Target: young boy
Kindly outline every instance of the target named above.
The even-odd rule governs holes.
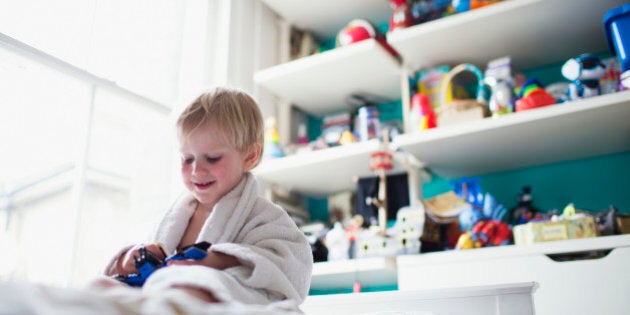
[[[260,161],[263,148],[263,119],[257,104],[250,96],[237,90],[219,88],[200,96],[182,112],[177,122],[181,156],[181,171],[187,194],[179,199],[164,216],[149,244],[133,246],[123,249],[110,263],[105,272],[107,276],[137,273],[133,259],[142,245],[160,259],[186,246],[203,241],[212,243],[203,260],[171,261],[168,265],[155,271],[147,280],[142,289],[147,292],[166,289],[180,289],[206,302],[225,302],[236,301],[251,304],[268,304],[276,301],[291,300],[299,304],[305,299],[309,288],[313,261],[310,245],[303,234],[284,210],[259,195],[258,184],[250,172]]]

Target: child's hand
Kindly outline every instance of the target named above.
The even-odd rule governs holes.
[[[153,244],[139,244],[132,247],[118,260],[116,269],[116,273],[123,276],[127,276],[130,274],[138,273],[138,270],[135,265],[135,257],[140,257],[139,249],[144,246],[147,251],[154,255],[157,259],[163,260],[166,256],[160,244],[155,243]]]

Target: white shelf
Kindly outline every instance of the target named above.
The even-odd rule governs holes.
[[[389,20],[391,13],[391,9],[389,5],[389,1],[383,0],[320,0],[316,1],[308,0],[262,0],[266,5],[277,13],[291,24],[303,30],[307,30],[313,32],[316,37],[323,39],[334,38],[338,32],[351,20],[359,18],[366,19],[376,24]]]
[[[458,125],[448,126],[411,134],[401,135],[393,139],[393,145],[415,156],[437,174],[449,178],[509,170],[525,167],[584,158],[607,154],[630,151],[630,124],[627,119],[630,115],[630,90],[581,100],[507,115],[494,119],[490,118]]]
[[[337,289],[344,288],[342,289],[352,288],[356,281],[360,282],[362,287],[389,286],[395,286],[397,283],[396,257],[374,257],[372,258],[367,258],[327,262],[319,262],[314,264],[311,285],[311,289],[320,290]]]
[[[348,108],[347,99],[352,93],[368,93],[392,101],[400,99],[401,83],[401,73],[399,62],[380,45],[375,40],[369,39],[348,46],[335,49],[282,64],[256,72],[254,79],[255,83],[273,93],[277,96],[310,114],[318,116]]]
[[[263,160],[260,166],[254,169],[256,176],[263,182],[269,184],[280,184],[284,187],[305,195],[322,196],[345,190],[355,190],[356,184],[352,179],[358,177],[371,176],[375,174],[369,169],[369,155],[380,148],[380,143],[376,140],[371,140],[366,142],[354,143],[346,145],[274,159]]]
[[[388,35],[388,42],[402,55],[404,64],[411,70],[446,64],[454,65],[464,62],[472,63],[485,69],[487,61],[504,56],[511,56],[513,66],[517,71],[566,60],[582,53],[596,53],[608,51],[602,20],[605,12],[628,1],[620,0],[507,0],[498,4],[417,25],[406,29],[398,29]]]
[[[510,245],[494,247],[488,247],[470,250],[458,250],[411,255],[397,256],[397,266],[400,268],[408,268],[419,263],[426,264],[436,264],[461,263],[473,260],[489,260],[503,258],[516,258],[524,256],[529,256],[537,254],[546,255],[579,253],[583,252],[605,250],[626,247],[630,247],[630,234],[624,234],[620,235],[604,236],[587,238],[545,242],[537,243],[529,245]]]

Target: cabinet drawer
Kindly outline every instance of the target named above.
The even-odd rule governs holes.
[[[429,259],[423,259],[423,255],[400,257],[398,261],[399,290],[412,290],[461,286],[480,285],[535,281],[540,285],[534,296],[534,302],[537,314],[620,314],[628,311],[628,305],[625,301],[630,293],[630,247],[621,247],[603,251],[604,256],[599,258],[561,261],[553,260],[560,254],[548,255],[541,253],[531,253],[520,256],[516,255],[489,257],[469,257],[463,260],[447,259],[442,262],[434,256]],[[583,253],[563,253],[580,257]]]

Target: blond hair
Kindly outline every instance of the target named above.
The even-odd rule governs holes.
[[[210,122],[217,124],[218,128],[222,130],[226,141],[231,144],[238,150],[243,153],[247,153],[255,143],[259,143],[262,149],[264,141],[264,124],[261,111],[253,98],[245,92],[239,90],[220,87],[207,92],[203,93],[184,109],[177,120],[176,126],[180,137],[186,137],[200,127]],[[258,160],[254,166],[258,164]]]

